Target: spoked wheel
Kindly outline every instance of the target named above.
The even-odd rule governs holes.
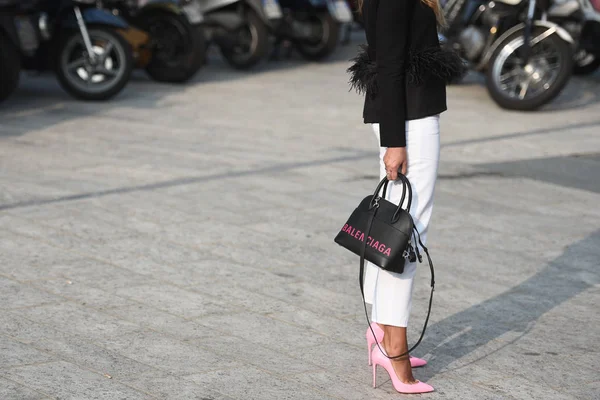
[[[600,55],[593,54],[589,53],[584,50],[579,50],[575,55],[573,71],[574,75],[588,75],[593,73],[600,68]]]
[[[94,53],[93,59],[88,53],[82,35],[78,32],[66,35],[58,43],[55,69],[61,86],[69,93],[75,97],[84,100],[106,100],[121,92],[129,81],[133,67],[132,50],[128,43],[117,33],[107,28],[95,27],[88,30]]]
[[[240,69],[247,69],[252,67],[258,63],[267,53],[269,43],[268,30],[266,24],[252,11],[248,11],[246,18],[246,24],[236,31],[231,34],[234,38],[234,44],[220,47],[222,54],[229,64],[235,68]]]
[[[551,101],[562,91],[570,78],[573,65],[573,53],[569,44],[560,38],[557,34],[545,35],[546,28],[536,28],[533,32],[531,41],[532,45],[528,61],[524,64],[523,51],[524,40],[522,31],[517,32],[506,39],[492,54],[487,71],[487,88],[492,98],[503,108],[517,110],[534,110]]]
[[[178,15],[170,13],[157,13],[142,19],[141,24],[151,37],[152,43],[152,57],[150,62],[146,67],[146,71],[153,80],[164,82],[184,82],[192,78],[204,63],[206,51],[206,44],[203,30],[190,24],[185,15]]]
[[[340,24],[326,11],[309,16],[309,20],[302,22],[310,24],[311,34],[309,39],[301,40],[296,43],[296,47],[300,53],[305,59],[315,61],[320,60],[330,55],[336,49],[339,39]]]

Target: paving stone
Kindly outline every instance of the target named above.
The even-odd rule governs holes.
[[[0,316],[2,324],[0,332],[5,335],[11,336],[23,343],[28,344],[34,349],[42,352],[53,358],[68,361],[99,373],[106,374],[119,379],[123,377],[134,376],[153,369],[152,367],[135,361],[95,344],[89,340],[76,335],[59,331],[49,326],[33,322],[16,315],[9,314]]]
[[[61,361],[38,365],[15,368],[3,372],[7,378],[37,390],[43,391],[56,398],[72,400],[81,399],[82,393],[88,399],[92,400],[125,398],[129,400],[146,399],[151,399],[152,397],[108,378],[81,368],[73,364]]]
[[[228,327],[218,327],[222,331],[214,330],[211,335],[201,339],[192,342],[201,347],[216,353],[225,358],[233,356],[247,364],[252,365],[258,368],[284,377],[290,374],[298,373],[320,369],[318,365],[307,362],[256,344],[249,345],[245,339],[220,334]]]
[[[289,269],[294,266],[295,262],[284,256],[278,255],[280,257],[276,257],[263,254],[265,253],[252,248],[245,248],[233,247],[230,245],[219,244],[214,246],[210,249],[212,256],[209,258],[220,257],[231,259],[234,263],[243,264],[260,267],[280,267]]]
[[[117,295],[137,301],[144,302],[156,308],[184,318],[191,318],[223,312],[234,311],[235,307],[219,299],[211,298],[211,296],[202,294],[188,290],[184,288],[164,284],[153,286],[139,286],[119,289],[116,291]]]
[[[365,346],[364,330],[366,332],[367,326],[366,319],[362,322],[357,322],[333,319],[331,315],[327,313],[317,313],[295,307],[291,311],[275,312],[269,314],[269,317],[313,330],[338,341],[358,346]]]
[[[140,375],[127,381],[127,384],[135,388],[151,392],[155,398],[167,400],[231,400],[231,398],[220,393],[215,389],[209,388],[205,385],[197,384],[184,377],[169,373],[161,372],[152,372]]]
[[[292,283],[284,286],[278,285],[262,289],[267,292],[272,296],[281,299],[285,299],[294,298],[293,303],[298,305],[305,309],[318,313],[322,311],[324,302],[327,306],[331,313],[339,317],[343,317],[353,313],[360,309],[362,300],[356,293],[343,295],[339,294],[332,296],[331,291],[316,286],[306,282],[301,282],[297,283]]]
[[[289,354],[290,346],[302,349],[332,342],[330,339],[313,331],[256,314],[250,312],[246,313],[231,315],[226,314],[203,317],[197,320],[204,325],[220,327],[235,332],[237,336],[246,340],[252,343],[261,344]]]
[[[43,291],[46,291],[55,295],[60,296],[83,305],[98,308],[107,308],[127,305],[132,303],[128,300],[96,288],[90,287],[77,281],[73,281],[67,278],[35,281],[30,282],[30,285]]]
[[[23,281],[61,277],[64,267],[75,260],[79,258],[77,255],[66,253],[62,249],[42,243],[37,243],[35,252],[30,251],[30,239],[8,234],[3,234],[0,238],[0,274],[6,277],[19,281]]]
[[[264,294],[256,291],[260,289],[262,293],[265,287],[264,281],[277,282],[279,279],[271,280],[263,280],[259,274],[253,274],[248,277],[246,282],[239,284],[233,281],[229,285],[224,287],[217,284],[211,285],[210,282],[206,285],[190,288],[190,289],[227,303],[235,309],[242,311],[245,310],[260,314],[270,314],[274,312],[281,312],[295,309],[291,299],[281,300],[272,296],[267,291]],[[290,280],[284,276],[283,280]],[[243,268],[239,272],[243,273]]]
[[[80,283],[88,287],[96,288],[109,293],[113,293],[120,288],[150,284],[160,284],[161,280],[154,278],[150,275],[133,271],[126,266],[122,267],[104,262],[100,260],[92,258],[81,258],[81,257],[63,263],[55,268],[67,280]]]
[[[0,377],[0,398],[7,400],[47,400],[51,398],[43,393],[37,392],[15,382],[8,380],[4,378]]]
[[[212,335],[212,329],[195,321],[191,321],[164,311],[139,303],[134,305],[112,308],[106,312],[125,320],[133,322],[156,331],[165,333],[183,341],[208,337]]]
[[[350,377],[331,371],[325,369],[318,371],[292,375],[287,378],[290,380],[314,387],[320,391],[333,397],[348,400],[377,399],[395,399],[402,398],[391,386],[389,382],[385,382],[383,373],[378,375],[378,387],[374,389],[372,386],[372,375],[370,367],[367,367],[365,362],[365,368],[361,369],[360,379],[356,379],[356,376]]]
[[[221,368],[231,368],[243,365],[238,359],[220,357],[215,353],[190,343],[185,343],[155,332],[138,331],[132,333],[124,334],[110,340],[106,347],[135,360],[153,366],[159,370],[179,375],[189,374],[214,370]]]
[[[21,315],[36,322],[46,323],[50,324],[57,329],[64,329],[75,334],[87,337],[96,342],[101,343],[111,338],[135,331],[139,329],[138,325],[118,319],[107,314],[98,311],[91,308],[68,302],[54,305],[43,306],[21,310]]]
[[[0,277],[0,308],[5,310],[36,306],[46,304],[57,303],[63,300],[61,298],[35,288],[29,285]]]
[[[256,400],[272,398],[275,399],[301,399],[305,400],[312,399],[330,399],[333,398],[324,393],[312,390],[305,386],[294,383],[266,373],[256,368],[250,367],[243,369],[220,370],[202,374],[196,374],[187,376],[188,379],[207,388],[217,390],[235,399],[240,399]]]
[[[363,381],[366,370],[368,374],[366,340],[364,345],[359,347],[344,343],[335,342],[325,345],[305,347],[293,349],[289,351],[291,355],[318,365],[324,370],[353,379]],[[364,383],[368,384],[370,381],[368,380]]]
[[[15,366],[31,364],[43,363],[54,360],[53,357],[44,352],[33,349],[24,344],[7,337],[0,336],[0,369],[9,368]]]

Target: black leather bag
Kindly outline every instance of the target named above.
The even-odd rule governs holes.
[[[403,191],[399,206],[385,200],[389,180],[385,178],[379,183],[374,194],[364,198],[352,214],[335,239],[335,242],[356,254],[360,256],[363,251],[365,259],[386,270],[399,273],[403,272],[406,260],[415,261],[416,256],[412,240],[414,233],[414,225],[412,217],[406,210],[410,210],[412,199],[412,190],[407,178],[403,175],[399,175],[403,185]],[[408,200],[405,211],[402,207],[408,193]],[[378,195],[383,187],[382,197]]]
[[[384,270],[402,274],[407,262],[423,261],[418,245],[424,250],[429,263],[431,274],[431,291],[427,315],[422,332],[418,341],[406,353],[388,358],[392,359],[403,357],[415,349],[423,339],[431,311],[434,288],[435,284],[433,264],[427,248],[423,245],[419,233],[409,212],[412,201],[412,190],[409,180],[403,175],[399,173],[398,178],[402,183],[404,189],[398,206],[385,199],[389,181],[386,176],[378,185],[373,195],[365,197],[351,215],[336,237],[334,241],[360,257],[359,282],[368,323],[368,314],[364,300],[364,264],[366,259]],[[403,204],[407,198],[407,206],[403,209]],[[383,188],[383,194],[379,195]]]

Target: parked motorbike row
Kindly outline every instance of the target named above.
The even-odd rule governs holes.
[[[153,80],[165,82],[186,82],[205,64],[207,51],[210,45],[217,46],[226,61],[236,69],[250,69],[266,56],[270,45],[270,38],[274,36],[276,44],[287,40],[308,60],[320,60],[331,54],[339,42],[340,26],[352,21],[353,16],[346,0],[0,0],[0,101],[6,99],[17,88],[21,70],[54,71],[61,86],[74,97],[85,100],[107,100],[122,91],[128,82],[134,68],[144,69]]]
[[[271,38],[275,37],[275,47],[287,40],[307,60],[320,60],[331,54],[340,40],[340,27],[361,22],[353,0],[0,0],[0,101],[6,99],[17,87],[21,70],[54,71],[61,86],[74,97],[85,100],[106,100],[118,94],[126,85],[134,68],[144,69],[153,80],[165,82],[186,82],[205,64],[208,46],[217,46],[227,63],[238,69],[250,69],[267,55]],[[558,97],[573,74],[589,74],[600,68],[600,0],[442,0],[448,28],[440,36],[440,43],[458,52],[472,70],[485,74],[488,91],[496,103],[507,109],[534,110]]]
[[[600,67],[600,0],[447,0],[443,5],[449,29],[440,37],[441,43],[457,51],[472,70],[484,73],[489,94],[497,104],[506,109],[523,110],[534,110],[548,103],[561,93],[573,73],[581,75],[591,73]]]

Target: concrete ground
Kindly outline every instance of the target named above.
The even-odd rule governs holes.
[[[121,96],[105,104],[76,102],[61,91],[52,77],[26,77],[16,95],[0,109],[0,400],[73,399],[264,400],[297,399],[402,399],[380,368],[377,389],[372,389],[364,336],[366,327],[357,280],[357,258],[335,245],[332,239],[358,201],[375,187],[378,171],[376,141],[361,119],[361,98],[348,90],[345,68],[358,40],[327,63],[309,64],[296,59],[262,66],[251,73],[232,72],[215,57],[190,85],[176,86],[153,83],[140,73]],[[536,114],[498,110],[477,76],[449,89],[449,110],[442,118],[442,160],[429,244],[437,269],[437,287],[431,324],[423,344],[414,354],[427,359],[430,365],[414,372],[417,378],[436,386],[436,393],[405,398],[444,399],[600,399],[600,329],[597,310],[600,294],[600,76],[574,79],[560,99]],[[410,339],[417,339],[428,294],[428,270],[424,264],[417,279]]]

